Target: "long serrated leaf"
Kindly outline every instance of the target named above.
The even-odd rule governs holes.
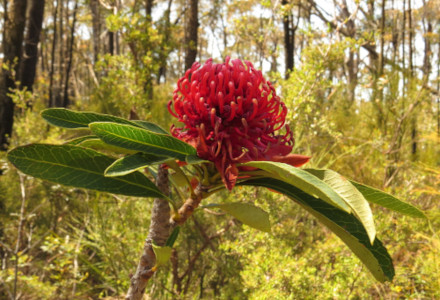
[[[353,214],[361,221],[368,234],[371,243],[373,243],[376,233],[373,216],[372,212],[367,200],[363,196],[356,188],[353,184],[341,175],[336,172],[331,170],[315,169],[304,169],[326,183],[336,191],[345,201],[352,209]]]
[[[120,177],[104,177],[104,171],[108,165],[113,163],[114,159],[93,150],[76,146],[68,145],[58,145],[33,144],[16,148],[10,151],[7,156],[10,162],[16,166],[19,170],[28,175],[64,185],[101,191],[117,194],[142,197],[165,197],[151,181],[140,173],[135,173]]]
[[[170,159],[167,157],[163,157],[149,154],[138,153],[123,157],[117,160],[106,169],[104,173],[107,177],[122,176],[134,172],[140,169],[150,165],[163,163]]]
[[[196,155],[196,149],[188,144],[181,141],[169,135],[155,133],[135,126],[106,122],[96,122],[89,125],[93,133],[103,140],[105,143],[132,150],[163,156],[167,156],[184,161],[187,155]]]
[[[369,186],[364,185],[353,181],[351,182],[363,195],[369,202],[382,206],[391,210],[397,212],[413,217],[420,218],[427,218],[423,212],[417,208],[408,203],[404,202],[389,194],[382,191]]]
[[[356,217],[330,205],[324,201],[310,195],[290,184],[273,178],[261,178],[257,179],[251,179],[240,183],[237,185],[245,185],[266,187],[286,195],[300,205],[314,216],[338,236],[366,266],[378,281],[383,282],[388,280],[391,281],[395,274],[392,260],[386,249],[380,240],[376,238],[373,244],[370,243],[368,235],[362,224]]]
[[[291,166],[287,164],[269,161],[251,161],[240,165],[253,167],[261,169],[269,173],[268,176],[283,180],[283,181],[287,182],[309,194],[317,196],[328,203],[349,213],[352,211],[351,208],[340,195],[333,190],[330,186],[315,176],[301,169]]]
[[[226,212],[245,224],[256,229],[266,232],[271,232],[271,227],[269,219],[269,214],[262,209],[250,203],[236,202],[234,203],[210,204],[209,207],[216,207]]]

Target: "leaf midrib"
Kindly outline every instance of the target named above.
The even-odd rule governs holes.
[[[38,160],[29,158],[25,158],[20,156],[14,155],[10,155],[15,158],[27,160],[31,162],[41,163],[51,165],[64,167],[79,171],[84,171],[87,173],[89,173],[97,175],[101,175],[104,177],[104,175],[98,172],[95,172],[90,170],[78,168],[73,167],[64,165],[59,163],[50,163],[46,161],[42,160]],[[156,192],[158,192],[155,190],[147,187],[147,186],[135,183],[130,181],[124,180],[119,177],[105,177],[106,178],[112,179],[118,181],[129,184],[129,185],[133,185]]]
[[[73,121],[69,119],[70,120],[67,120],[64,118],[57,117],[52,115],[48,115],[44,116],[43,114],[43,118],[45,117],[49,117],[53,119],[60,120],[58,121],[63,121],[67,123],[72,123],[76,124],[83,125],[83,127],[87,128],[87,125],[90,123],[84,123]]]
[[[102,128],[98,128],[103,131],[104,131],[109,134],[117,137],[123,139],[121,140],[126,140],[143,145],[148,146],[155,148],[159,148],[165,150],[181,154],[187,157],[188,153],[183,152],[175,150],[175,149],[166,148],[155,144],[150,144],[142,141],[136,140],[133,139],[125,136],[122,136],[104,129]],[[169,135],[157,133],[153,133],[159,135],[160,135],[164,137],[169,137]],[[125,124],[120,124],[126,126],[129,128],[132,126]],[[138,128],[141,130],[147,131],[149,130]]]

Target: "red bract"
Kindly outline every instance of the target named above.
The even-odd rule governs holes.
[[[304,164],[309,158],[305,156],[290,154],[294,141],[289,126],[285,124],[287,109],[285,105],[276,94],[275,90],[271,83],[264,78],[261,71],[255,69],[250,61],[232,60],[227,56],[225,63],[215,65],[210,58],[203,66],[196,62],[179,81],[173,95],[173,100],[168,103],[169,112],[185,125],[181,128],[171,127],[171,133],[176,137],[194,146],[201,158],[214,162],[227,188],[231,190],[235,184],[238,174],[237,163],[259,160],[280,161],[296,166]],[[286,134],[277,134],[276,131],[284,127]]]

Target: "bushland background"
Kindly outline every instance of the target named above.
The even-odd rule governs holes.
[[[270,212],[273,229],[271,234],[256,231],[217,211],[198,211],[182,231],[170,263],[159,271],[150,284],[147,293],[154,299],[429,299],[440,299],[440,37],[440,0],[351,0],[329,1],[299,0],[258,1],[214,0],[53,0],[2,0],[0,7],[1,48],[0,105],[0,243],[0,299],[117,299],[125,294],[147,232],[152,201],[148,199],[135,199],[69,188],[34,179],[18,173],[5,159],[6,149],[32,142],[58,143],[81,133],[64,131],[47,125],[38,114],[46,107],[66,107],[145,119],[169,128],[172,121],[166,108],[177,80],[195,60],[202,62],[211,57],[220,62],[227,55],[252,61],[274,84],[290,110],[288,118],[296,140],[295,152],[313,156],[309,166],[333,169],[357,181],[383,189],[425,210],[429,221],[412,219],[373,206],[379,236],[388,248],[395,262],[396,276],[392,283],[378,284],[346,246],[298,207],[280,195],[257,189],[238,188],[232,193],[223,193],[216,201],[252,201]]]

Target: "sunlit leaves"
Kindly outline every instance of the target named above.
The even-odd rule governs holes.
[[[367,267],[377,280],[383,282],[387,280],[391,280],[394,276],[394,269],[391,258],[382,243],[376,238],[372,244],[363,225],[356,217],[330,205],[321,199],[312,196],[290,184],[273,178],[260,178],[246,181],[239,183],[243,185],[260,186],[269,188],[284,194],[296,202],[313,215],[339,237],[359,258]]]
[[[154,133],[154,132],[130,125],[119,124],[106,122],[96,122],[89,125],[92,132],[102,139],[105,143],[127,149],[158,155],[173,157],[185,161],[186,156],[191,155],[196,155],[196,150],[191,146],[169,135]]]
[[[112,178],[104,176],[104,171],[108,166],[114,162],[114,159],[93,150],[76,146],[66,145],[54,145],[35,144],[16,148],[8,153],[8,158],[19,170],[28,175],[64,185],[101,191],[117,194],[142,197],[163,197],[163,195],[149,179],[138,172],[124,176]]]

